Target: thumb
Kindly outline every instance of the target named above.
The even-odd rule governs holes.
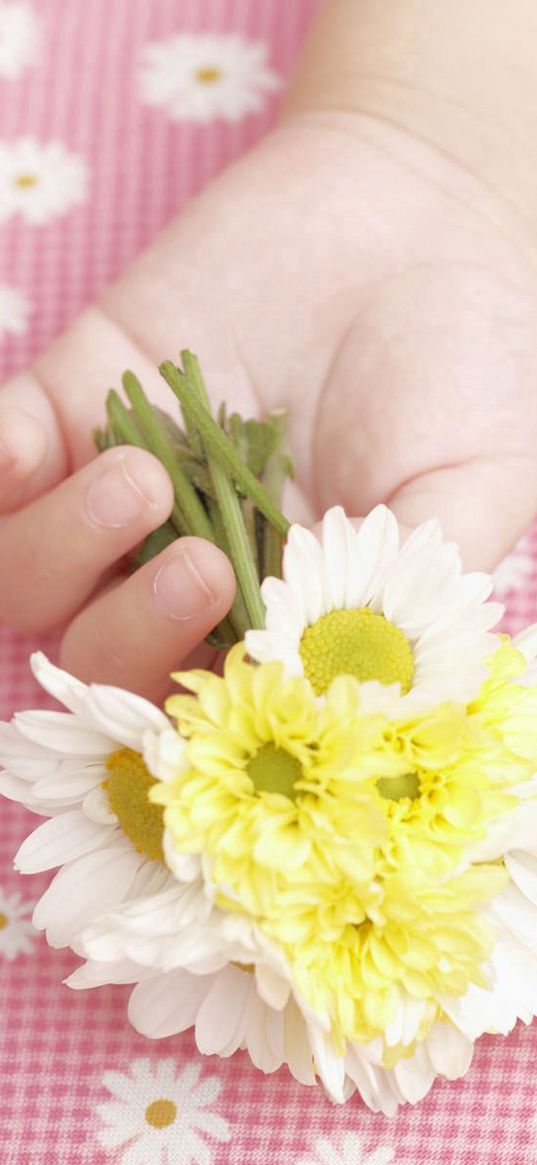
[[[529,474],[527,464],[514,458],[477,459],[457,465],[436,469],[404,483],[387,501],[401,524],[414,527],[432,517],[438,517],[445,539],[457,542],[466,569],[492,570],[530,526],[534,516],[537,498],[535,472]]]

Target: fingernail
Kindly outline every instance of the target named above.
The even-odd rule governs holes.
[[[200,573],[195,563],[186,549],[178,548],[173,558],[162,566],[155,577],[153,587],[156,603],[163,613],[177,620],[188,619],[200,615],[204,608],[216,602],[218,594],[212,590]]]
[[[124,461],[120,460],[103,474],[91,482],[86,495],[86,509],[91,522],[96,525],[106,528],[121,528],[133,521],[149,505],[153,506],[156,500],[155,496],[151,496],[151,490],[147,482],[147,467],[137,467],[136,478],[129,471]]]

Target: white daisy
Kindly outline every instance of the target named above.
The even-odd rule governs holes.
[[[364,710],[377,710],[389,715],[412,714],[445,701],[469,702],[486,676],[486,660],[499,644],[496,636],[489,633],[504,612],[500,604],[485,602],[492,590],[492,578],[480,572],[463,574],[457,547],[443,542],[439,525],[434,519],[415,529],[400,548],[397,520],[385,506],[377,506],[356,531],[340,506],[329,510],[324,517],[321,538],[298,525],[292,525],[284,552],[283,579],[266,578],[261,587],[267,613],[265,630],[249,630],[245,637],[247,652],[256,662],[283,661],[288,675],[307,675],[320,697],[338,674],[351,674],[361,681]]]
[[[0,956],[10,961],[15,959],[20,954],[32,953],[35,936],[35,931],[29,916],[33,908],[33,904],[21,901],[21,896],[17,893],[8,896],[0,887]]]
[[[23,138],[10,142],[0,142],[0,223],[19,213],[32,224],[41,224],[68,211],[85,200],[87,193],[88,175],[85,161],[79,156],[68,151],[62,143],[54,141],[44,144],[30,138]]]
[[[39,46],[39,25],[32,7],[27,3],[8,0],[0,0],[0,77],[11,79],[17,78],[27,66],[36,63]]]
[[[221,1083],[215,1075],[201,1078],[201,1066],[193,1063],[180,1070],[173,1059],[167,1058],[152,1064],[149,1059],[135,1059],[130,1066],[130,1074],[111,1071],[104,1074],[103,1083],[114,1099],[96,1106],[104,1127],[97,1132],[98,1143],[105,1149],[126,1148],[121,1158],[122,1165],[169,1165],[175,1160],[207,1165],[214,1159],[211,1141],[226,1143],[231,1140],[231,1129],[228,1121],[212,1110],[221,1089]]]
[[[5,333],[21,334],[27,329],[31,308],[30,304],[26,297],[18,290],[9,286],[0,284],[0,341]]]
[[[532,538],[530,534],[526,534],[517,544],[514,548],[500,563],[494,572],[493,577],[495,595],[503,601],[509,594],[526,590],[529,586],[535,574],[535,563],[532,551]]]
[[[237,121],[245,115],[262,109],[267,95],[280,87],[280,79],[268,68],[266,45],[260,42],[250,42],[238,35],[179,34],[146,46],[140,76],[143,96],[148,105],[163,106],[173,120],[188,120],[205,123],[219,117],[231,121]]]
[[[394,1153],[392,1149],[387,1147],[378,1147],[370,1151],[366,1151],[362,1139],[358,1133],[348,1132],[336,1144],[323,1135],[315,1143],[314,1155],[310,1154],[306,1157],[300,1159],[297,1165],[390,1165],[394,1160]]]
[[[61,867],[35,908],[33,919],[37,930],[45,930],[51,946],[75,945],[76,932],[98,915],[126,900],[165,889],[173,879],[163,863],[161,847],[162,816],[146,803],[146,790],[151,780],[139,755],[145,730],[162,730],[169,724],[164,714],[144,699],[127,692],[100,685],[87,686],[52,665],[38,652],[31,659],[34,674],[45,690],[63,702],[70,712],[30,711],[15,714],[11,724],[0,723],[0,763],[6,771],[0,775],[0,793],[48,819],[23,842],[16,857],[16,868],[28,874]]]

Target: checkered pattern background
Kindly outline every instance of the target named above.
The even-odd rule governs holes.
[[[160,226],[217,172],[265,132],[275,112],[272,105],[234,125],[218,120],[202,127],[169,121],[161,112],[142,107],[135,89],[133,64],[143,43],[180,31],[238,32],[266,43],[272,68],[286,76],[319,0],[95,0],[33,0],[42,25],[42,60],[17,81],[0,80],[0,141],[30,135],[43,142],[56,138],[88,160],[92,195],[85,205],[50,223],[33,228],[16,218],[0,228],[0,282],[20,288],[34,304],[31,331],[0,345],[0,380],[22,367],[152,238]],[[389,1121],[366,1111],[356,1099],[340,1109],[327,1102],[320,1089],[305,1091],[283,1071],[263,1079],[242,1054],[229,1061],[204,1060],[203,1073],[218,1076],[222,1085],[213,1109],[229,1121],[232,1136],[226,1144],[206,1141],[213,1165],[288,1165],[305,1160],[318,1161],[315,1144],[321,1135],[333,1145],[334,1165],[340,1165],[343,1135],[350,1130],[361,1136],[360,1165],[381,1150],[391,1150],[396,1165],[524,1165],[537,1160],[537,1029],[519,1027],[508,1040],[482,1039],[469,1076],[456,1085],[438,1081],[427,1101]],[[9,961],[0,953],[0,1165],[103,1165],[124,1160],[124,1147],[110,1152],[100,1148],[98,1104],[110,1097],[102,1081],[106,1071],[127,1072],[134,1058],[173,1058],[179,1068],[198,1055],[190,1034],[154,1045],[131,1032],[125,1020],[126,990],[118,988],[78,994],[61,985],[74,961],[63,953],[49,951],[39,936],[32,952]],[[37,643],[21,639],[0,626],[0,718],[8,718],[16,708],[46,706],[27,672],[27,656]],[[36,901],[48,878],[21,879],[12,872],[12,855],[34,822],[23,810],[6,803],[0,805],[0,891]],[[524,589],[509,593],[510,630],[537,618],[537,535],[526,546],[536,562],[533,578],[526,570]],[[41,639],[39,646],[55,659],[56,642]],[[182,1154],[172,1161],[186,1165],[191,1158]],[[144,1159],[159,1165],[160,1152]]]

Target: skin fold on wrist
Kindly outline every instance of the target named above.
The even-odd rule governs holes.
[[[302,115],[329,118],[336,114],[359,116],[431,148],[479,183],[506,216],[518,220],[519,231],[531,245],[537,245],[537,6],[533,0],[470,0],[385,0],[330,0],[322,8],[308,38],[281,113],[282,124]]]

